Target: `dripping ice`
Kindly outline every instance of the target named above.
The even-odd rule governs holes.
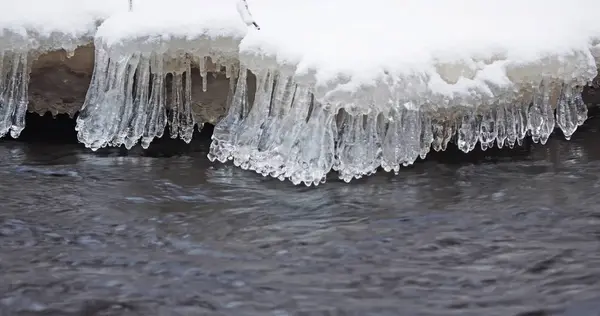
[[[234,165],[282,180],[288,179],[295,184],[316,185],[324,182],[331,170],[337,171],[339,178],[346,182],[376,173],[378,169],[398,173],[401,167],[413,164],[419,157],[424,158],[431,149],[443,152],[452,141],[464,152],[473,151],[478,144],[483,150],[496,146],[500,148],[521,145],[524,138],[530,136],[534,142],[545,144],[557,125],[568,140],[587,117],[587,109],[581,97],[582,89],[579,85],[546,79],[539,82],[531,88],[504,92],[500,98],[484,100],[481,104],[441,109],[402,99],[394,100],[388,109],[367,108],[364,112],[350,111],[341,106],[335,107],[317,101],[309,89],[296,83],[293,78],[272,70],[265,70],[256,74],[257,86],[253,103],[249,102],[248,71],[242,65],[237,76],[232,76],[230,84],[229,110],[225,118],[216,125],[208,158],[212,161],[232,161]]]
[[[0,51],[0,138],[9,133],[13,138],[17,138],[25,127],[25,116],[27,111],[28,99],[29,73],[28,53],[20,51]]]
[[[171,138],[179,138],[187,143],[191,142],[196,124],[192,95],[192,64],[198,66],[202,79],[202,90],[207,91],[208,65],[211,59],[206,56],[199,57],[186,54],[171,55],[167,53],[146,53],[114,54],[100,45],[96,50],[95,66],[90,85],[76,125],[79,141],[94,150],[108,146],[125,146],[128,150],[139,142],[143,148],[148,148],[154,139],[162,137],[168,125]],[[232,66],[226,66],[227,75],[231,73]],[[198,130],[203,126],[199,123]]]

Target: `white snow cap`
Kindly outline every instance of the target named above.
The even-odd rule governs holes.
[[[0,36],[3,30],[9,30],[24,34],[28,31],[34,31],[40,34],[40,36],[49,36],[54,32],[59,32],[76,37],[82,36],[88,34],[92,35],[96,27],[96,22],[106,19],[112,14],[120,11],[127,10],[127,4],[125,0],[106,0],[102,1],[96,0],[20,0],[16,1],[6,0],[0,0]]]
[[[243,21],[247,26],[251,26],[252,25],[256,27],[257,29],[261,29],[260,28],[257,23],[256,23],[249,10],[248,5],[246,0],[238,0],[237,3],[236,7],[239,14]]]

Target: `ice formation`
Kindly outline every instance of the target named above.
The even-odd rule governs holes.
[[[436,151],[445,150],[451,140],[462,150],[468,153],[478,145],[484,150],[494,146],[511,148],[530,135],[534,142],[545,144],[557,125],[568,140],[587,117],[587,109],[581,97],[582,87],[597,75],[598,45],[600,27],[589,10],[600,7],[598,2],[583,0],[573,7],[562,1],[483,1],[467,0],[456,2],[432,0],[426,1],[370,1],[368,7],[358,2],[256,0],[252,8],[263,27],[260,32],[249,32],[240,45],[240,62],[257,76],[258,85],[253,105],[247,100],[248,90],[242,73],[236,86],[227,117],[216,126],[208,159],[224,162],[231,159],[236,166],[298,184],[315,185],[324,182],[328,173],[334,169],[344,182],[372,174],[380,168],[397,173],[401,167],[413,164],[418,157],[424,158],[432,147]],[[522,14],[541,9],[544,15]],[[333,19],[341,10],[345,11],[343,17]],[[423,25],[423,29],[412,30],[415,25]],[[555,21],[549,27],[545,20]]]
[[[209,69],[219,72],[224,67],[228,77],[237,61],[237,46],[245,30],[235,10],[235,1],[224,0],[218,5],[208,0],[178,0],[170,15],[163,2],[153,1],[136,4],[134,10],[113,15],[99,27],[95,37],[96,55],[94,72],[86,98],[77,121],[78,139],[93,150],[108,146],[124,146],[129,149],[139,142],[144,148],[148,147],[154,138],[161,137],[168,121],[172,138],[180,138],[189,144],[196,124],[192,107],[192,70],[199,69],[205,91]],[[182,15],[187,15],[180,9],[202,1],[206,6],[202,12],[194,11],[188,12],[187,24],[181,22]]]
[[[97,22],[103,19],[123,6],[123,2],[116,0],[101,1],[91,0],[56,0],[50,1],[22,0],[18,1],[3,1],[0,5],[0,138],[8,133],[14,138],[18,137],[25,126],[25,115],[27,110],[29,77],[31,62],[38,55],[45,51],[63,49],[71,53],[80,45],[87,43],[94,34]]]
[[[12,137],[17,138],[25,126],[25,114],[27,109],[28,91],[28,82],[29,72],[27,52],[0,51],[0,137],[10,132]]]
[[[595,14],[600,8],[598,0],[455,0],[372,0],[368,1],[320,0],[171,0],[168,7],[159,0],[135,1],[132,10],[119,10],[102,23],[95,36],[96,58],[92,81],[76,124],[80,141],[94,150],[106,146],[149,146],[153,139],[162,136],[168,122],[170,135],[190,142],[195,124],[192,73],[199,70],[205,89],[208,73],[226,71],[230,86],[225,117],[215,127],[208,159],[233,162],[237,166],[296,184],[319,185],[333,169],[344,182],[370,175],[381,169],[395,173],[432,150],[444,151],[452,140],[462,151],[519,145],[527,135],[543,145],[557,126],[568,139],[587,118],[587,108],[581,97],[582,88],[596,76],[600,55],[600,25]],[[21,113],[27,86],[22,83],[27,73],[27,59],[11,52],[2,59],[1,97],[10,113]],[[6,113],[0,127],[23,128]],[[256,89],[249,84],[249,78],[256,78]]]
[[[373,174],[380,167],[386,171],[398,173],[401,166],[411,165],[418,157],[425,158],[431,147],[437,151],[445,150],[449,141],[454,140],[460,149],[466,152],[473,150],[478,142],[483,150],[495,145],[512,147],[521,143],[528,133],[535,142],[545,143],[557,124],[568,139],[587,117],[587,108],[581,97],[581,86],[544,80],[529,90],[524,89],[504,96],[504,100],[493,99],[476,106],[456,106],[449,109],[436,109],[426,104],[419,104],[401,99],[391,100],[386,110],[367,109],[361,110],[338,107],[318,101],[310,89],[297,83],[294,78],[272,70],[257,72],[258,84],[253,105],[248,100],[247,70],[242,67],[237,83],[231,89],[232,96],[228,114],[215,128],[208,159],[225,162],[231,159],[236,166],[281,179],[289,179],[295,184],[317,185],[325,181],[327,175],[333,168],[345,182]]]

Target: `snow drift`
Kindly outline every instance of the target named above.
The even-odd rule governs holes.
[[[247,26],[236,10],[237,0],[173,0],[168,2],[134,1],[133,11],[128,13],[126,0],[114,5],[114,11],[100,26],[95,35],[96,58],[93,77],[76,125],[80,141],[94,150],[106,146],[149,146],[153,138],[162,136],[168,121],[171,135],[190,142],[194,127],[203,123],[194,121],[191,88],[193,71],[199,71],[205,88],[208,74],[224,73],[229,79],[228,112],[216,126],[208,159],[226,162],[273,177],[307,185],[320,184],[333,168],[344,181],[372,174],[380,168],[398,173],[400,166],[412,164],[418,157],[425,157],[430,149],[444,150],[451,139],[466,153],[479,144],[482,148],[514,146],[530,135],[535,142],[545,143],[557,125],[568,139],[586,119],[588,110],[581,97],[582,88],[596,76],[600,52],[600,24],[594,14],[600,10],[598,1],[518,0],[372,0],[368,2],[333,0],[247,0],[260,30]],[[61,39],[17,50],[0,38],[5,53],[0,84],[5,121],[16,126],[26,103],[27,58],[20,52],[62,45]],[[28,22],[21,27],[43,34],[58,34]],[[88,33],[72,28],[63,33],[80,39]],[[20,22],[4,18],[0,24],[5,30]],[[257,79],[255,89],[249,82],[250,77]],[[14,32],[1,38],[12,38]]]

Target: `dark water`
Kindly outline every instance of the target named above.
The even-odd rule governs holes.
[[[155,152],[120,156],[117,151],[93,154],[76,144],[57,144],[5,141],[0,143],[0,315],[489,315],[562,315],[583,316],[600,315],[600,131],[600,120],[594,119],[569,142],[556,134],[546,146],[517,151],[514,155],[439,157],[405,169],[397,177],[383,173],[348,185],[334,181],[315,188],[295,187],[226,165],[213,165],[205,159],[207,144],[199,143],[175,156]]]

